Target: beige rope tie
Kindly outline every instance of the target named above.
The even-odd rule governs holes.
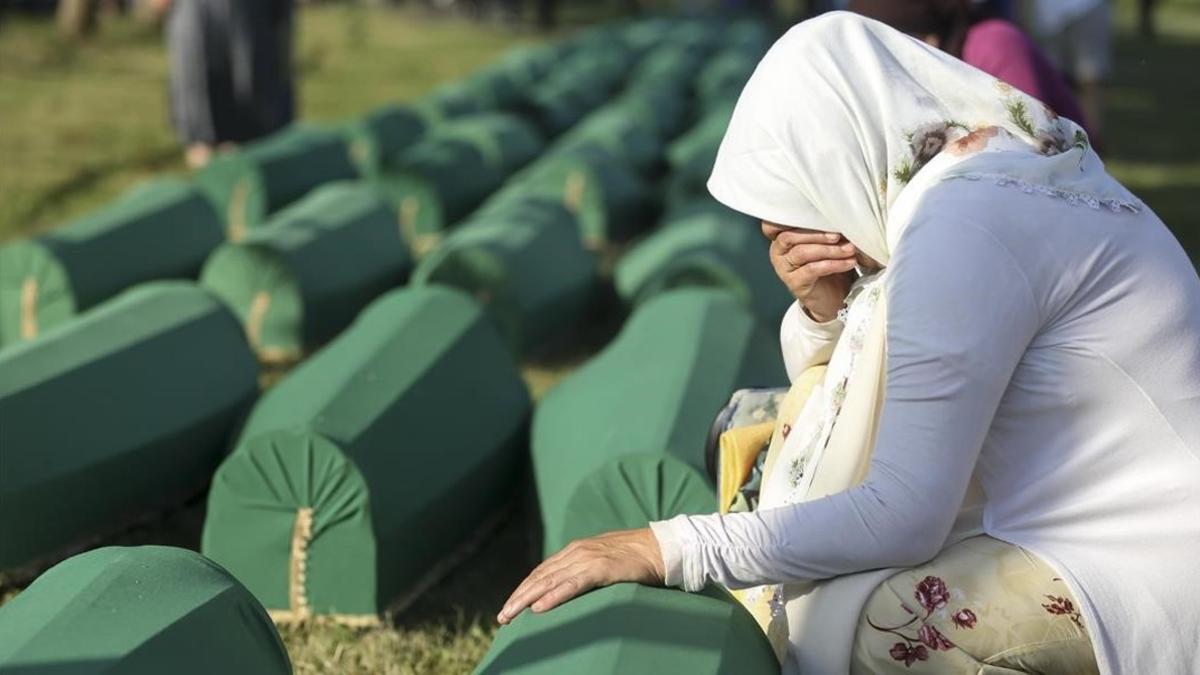
[[[27,277],[22,283],[20,298],[20,335],[23,340],[32,340],[37,337],[38,333],[37,311],[38,307],[38,292],[39,288],[37,280],[32,277]]]
[[[246,318],[246,331],[248,340],[253,348],[257,351],[262,351],[262,325],[271,303],[271,295],[265,291],[258,291],[252,301]]]
[[[249,186],[247,181],[243,179],[236,184],[230,199],[227,213],[228,225],[227,238],[234,242],[240,241],[246,236],[247,226],[246,205],[249,195]]]
[[[313,537],[313,509],[309,507],[301,507],[297,511],[292,533],[289,566],[288,598],[290,614],[296,619],[302,620],[313,614],[307,599],[306,583],[307,579],[307,559],[308,547]]]
[[[587,179],[585,174],[581,170],[576,170],[568,175],[566,182],[564,193],[563,203],[573,214],[577,214],[582,207],[584,195],[587,184]]]

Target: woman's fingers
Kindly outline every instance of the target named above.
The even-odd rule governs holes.
[[[568,576],[534,602],[530,607],[534,612],[538,613],[550,610],[573,598],[590,590],[598,585],[598,580],[594,579],[594,575],[586,573],[581,573]]]
[[[781,232],[774,238],[774,242],[782,242],[789,246],[800,244],[835,244],[842,239],[842,235],[836,233],[808,231],[788,229]]]
[[[835,260],[821,260],[807,264],[802,268],[808,273],[818,278],[822,278],[831,275],[844,273],[854,269],[857,265],[857,261],[854,257],[849,259]]]
[[[536,581],[527,585],[523,584],[523,589],[515,593],[505,604],[497,618],[500,623],[506,624],[527,608],[533,607],[537,611],[544,611],[598,585],[599,576],[592,569],[590,573],[587,561],[565,561],[544,572]],[[548,597],[560,598],[547,607],[543,600]]]

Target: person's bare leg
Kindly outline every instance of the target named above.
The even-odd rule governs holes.
[[[193,143],[188,145],[185,151],[185,161],[189,168],[196,169],[201,169],[209,163],[212,157],[213,149],[211,145],[204,143]]]

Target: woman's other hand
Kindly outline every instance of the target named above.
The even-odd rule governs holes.
[[[843,306],[854,277],[851,273],[857,263],[857,249],[838,234],[798,228],[785,228],[763,221],[762,232],[770,241],[770,259],[776,273],[812,318],[822,323],[832,320]]]
[[[663,585],[665,573],[661,552],[656,539],[649,528],[619,531],[575,541],[534,569],[511,595],[497,617],[500,624],[508,624],[527,607],[538,613],[546,611],[590,590],[622,582],[635,582],[650,585]]]

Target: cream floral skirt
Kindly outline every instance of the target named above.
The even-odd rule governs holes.
[[[1075,598],[1051,567],[1026,550],[987,536],[977,536],[950,546],[925,565],[898,573],[875,589],[863,609],[853,647],[851,670],[856,674],[926,673],[986,675],[1016,674],[1091,675],[1099,672],[1090,640]],[[769,448],[780,444],[790,429],[776,420],[793,420],[803,402],[799,381],[793,390],[747,390],[736,393],[711,434],[710,468],[717,477],[721,512],[754,510]],[[743,591],[733,593],[770,635],[771,614],[761,594]]]

